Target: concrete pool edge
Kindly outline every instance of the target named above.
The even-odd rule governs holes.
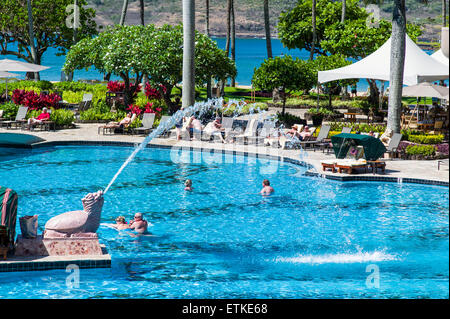
[[[312,164],[304,160],[300,160],[288,155],[270,155],[261,152],[245,150],[229,150],[217,147],[224,144],[213,145],[202,143],[198,146],[188,145],[170,145],[152,142],[146,146],[149,148],[170,149],[177,147],[187,151],[212,152],[231,155],[248,156],[264,159],[275,160],[309,168],[303,175],[313,177],[320,177],[335,181],[344,182],[366,181],[375,182],[387,182],[400,184],[405,183],[449,187],[449,181],[437,180],[409,177],[386,176],[362,174],[354,175],[342,174],[326,172],[319,172],[317,168]],[[139,143],[132,142],[114,141],[65,140],[67,141],[49,141],[33,144],[31,147],[32,149],[56,146],[107,146],[130,147],[136,147]],[[263,148],[266,152],[268,148]]]

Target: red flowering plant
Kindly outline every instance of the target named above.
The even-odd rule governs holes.
[[[153,113],[155,114],[155,118],[160,118],[162,114],[162,108],[159,107],[153,108],[153,103],[149,102],[144,107],[144,113]]]
[[[108,92],[109,91],[114,93],[123,92],[125,88],[125,84],[123,82],[115,81],[109,81],[107,85]]]
[[[148,99],[153,99],[158,100],[162,98],[160,91],[156,88],[152,87],[150,83],[148,81],[145,86],[145,90],[144,92]],[[165,86],[161,85],[160,86],[160,90],[161,88],[165,95],[166,91],[167,93],[167,89]]]
[[[27,106],[31,110],[38,110],[44,108],[44,107],[49,108],[53,108],[57,107],[59,101],[61,101],[61,97],[56,93],[46,94],[42,93],[38,95],[35,91],[28,91],[16,89],[14,90],[12,95],[12,99],[15,104],[20,105]]]
[[[139,106],[135,105],[129,105],[129,106],[126,110],[134,114],[139,115],[142,113],[142,109]]]

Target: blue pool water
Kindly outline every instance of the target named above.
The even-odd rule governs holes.
[[[119,232],[102,225],[97,232],[112,256],[112,269],[81,269],[79,288],[66,286],[66,270],[16,273],[0,273],[0,298],[449,298],[449,188],[422,185],[368,182],[337,182],[303,176],[305,168],[291,164],[245,157],[204,154],[198,152],[181,154],[161,149],[146,149],[126,168],[106,195],[101,223],[112,223],[116,216],[125,215],[129,221],[136,212],[141,212],[153,225],[150,229],[151,237],[132,237],[128,231]],[[87,193],[103,189],[133,150],[125,147],[85,146],[79,147],[59,147],[30,150],[0,149],[0,184],[14,189],[19,193],[19,216],[38,214],[40,230],[50,217],[63,212],[82,208],[80,199]],[[258,194],[263,178],[269,178],[276,191],[274,195],[265,198]],[[185,193],[183,183],[188,178],[193,180],[194,192]],[[379,280],[371,279],[379,271]]]

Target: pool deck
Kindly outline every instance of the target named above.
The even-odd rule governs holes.
[[[398,182],[407,182],[433,184],[448,186],[449,180],[449,165],[441,165],[438,171],[438,160],[419,161],[405,160],[386,160],[386,173],[379,172],[375,174],[371,172],[365,173],[361,171],[357,174],[335,173],[322,170],[321,161],[335,159],[334,153],[327,154],[319,150],[315,152],[307,150],[301,159],[301,150],[284,150],[256,145],[228,144],[213,142],[189,141],[178,141],[173,138],[156,138],[148,144],[153,147],[182,148],[237,154],[261,156],[271,156],[284,161],[289,161],[298,163],[303,162],[315,168],[308,171],[312,174],[319,174],[326,178],[344,181],[349,180],[372,180]],[[67,129],[54,132],[50,131],[39,131],[7,130],[0,127],[0,133],[32,134],[45,140],[45,142],[34,144],[36,147],[55,144],[85,144],[139,145],[145,137],[141,135],[106,135],[98,134],[98,128],[102,124],[77,124],[75,129]]]

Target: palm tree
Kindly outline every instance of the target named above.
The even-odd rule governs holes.
[[[346,0],[342,0],[342,10],[341,19],[341,23],[344,23],[346,16]]]
[[[405,0],[394,0],[393,16],[392,23],[391,47],[390,68],[390,84],[388,106],[388,113],[387,130],[396,133],[400,133],[401,127],[402,95],[404,69],[406,45],[406,9]]]
[[[183,51],[183,78],[182,101],[182,107],[189,107],[195,104],[195,100],[195,0],[183,0],[183,34],[184,38]]]
[[[210,14],[210,1],[208,0],[206,0],[206,4],[205,21],[206,25],[205,28],[205,32],[208,37],[210,36],[210,20],[209,22]]]
[[[121,14],[121,16],[119,24],[122,26],[124,25],[127,11],[128,4],[129,0],[124,0],[123,3]]]
[[[230,48],[231,28],[231,15],[233,4],[233,0],[227,0],[227,21],[226,19],[227,26],[226,41],[225,52],[227,57],[229,56],[230,52]],[[221,83],[220,88],[221,95],[224,95],[224,92],[226,79],[222,79]]]
[[[313,60],[314,56],[315,47],[317,40],[316,21],[316,0],[312,0],[312,42],[310,54],[310,60]]]
[[[234,0],[232,0],[231,3],[231,46],[230,44],[231,50],[231,59],[234,61],[236,61],[236,30],[235,17]],[[234,76],[231,80],[231,87],[235,87],[236,85]]]
[[[139,0],[140,4],[140,15],[141,25],[143,26],[145,25],[144,12],[145,8],[144,4],[144,0]]]
[[[273,57],[271,41],[270,19],[269,4],[269,0],[264,0],[264,22],[265,26],[266,40],[267,54],[268,58],[272,58]]]
[[[210,1],[208,0],[206,0],[206,4],[205,21],[205,33],[209,38],[210,36],[210,19],[209,21],[210,15]],[[207,82],[207,97],[208,99],[212,98],[212,87],[211,80],[210,78]]]
[[[446,27],[447,23],[446,21],[447,15],[447,8],[446,1],[448,0],[442,0],[442,21],[443,27]]]
[[[34,31],[34,27],[32,11],[31,4],[31,0],[27,0],[28,20],[29,33],[30,43],[31,53],[33,60],[33,62],[37,64],[37,55],[35,45]],[[34,77],[35,81],[40,79],[39,74],[37,71],[35,74],[34,72]]]

